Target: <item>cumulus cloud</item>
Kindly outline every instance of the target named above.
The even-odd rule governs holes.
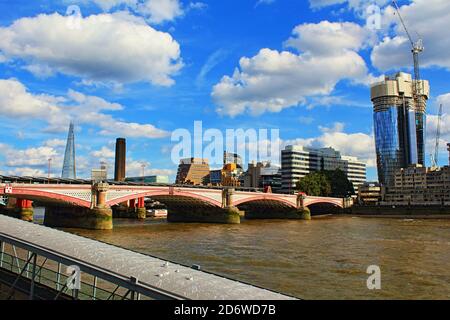
[[[110,158],[111,159],[115,157],[115,151],[107,147],[103,146],[100,150],[94,151],[91,152],[90,155],[96,158],[101,159],[106,159]]]
[[[240,59],[239,66],[232,76],[224,76],[219,83],[214,86],[212,96],[218,107],[217,111],[222,114],[233,116],[247,112],[256,115],[266,112],[278,112],[286,108],[306,103],[308,97],[330,95],[338,82],[347,79],[355,83],[366,84],[370,76],[365,62],[357,51],[364,47],[369,37],[368,31],[355,23],[332,23],[325,20],[317,24],[303,24],[295,28],[292,37],[286,41],[285,45],[294,48],[301,53],[297,54],[287,51],[280,51],[268,49],[261,49],[257,55],[251,58],[244,57]]]
[[[182,67],[179,44],[167,33],[155,30],[141,19],[122,12],[109,14],[92,15],[88,17],[79,19],[54,13],[50,15],[42,14],[35,17],[18,19],[8,27],[0,27],[0,56],[4,57],[0,61],[20,61],[25,69],[40,77],[47,76],[58,73],[74,76],[82,78],[84,82],[114,84],[120,84],[138,82],[147,82],[155,85],[169,86],[174,83],[173,77]]]
[[[202,10],[208,6],[202,2],[191,2],[184,7],[180,0],[78,0],[77,3],[94,3],[105,11],[109,12],[117,9],[126,8],[143,17],[151,24],[160,24],[172,21],[184,15],[191,10]]]
[[[351,156],[356,156],[361,161],[365,162],[368,167],[376,167],[376,156],[374,136],[363,133],[345,133],[344,130],[345,126],[341,123],[335,123],[333,127],[329,128],[325,127],[319,127],[321,134],[320,136],[312,138],[302,138],[284,141],[284,145],[298,145],[312,147],[316,148],[331,147],[341,152],[342,155]]]
[[[450,39],[447,34],[448,22],[450,19],[450,2],[446,0],[414,0],[410,4],[401,6],[400,11],[411,34],[415,39],[419,37],[416,32],[424,39],[425,50],[421,56],[421,67],[439,66],[450,70]],[[380,43],[374,47],[371,56],[372,64],[380,70],[385,71],[406,67],[412,67],[413,64],[411,50],[411,45],[397,16],[394,15],[394,10],[390,5],[384,12],[383,20],[388,24],[394,24],[396,36],[385,36]]]
[[[439,144],[439,152],[441,160],[446,159],[440,162],[441,165],[448,165],[448,158],[447,143],[450,143],[450,101],[450,93],[446,93],[441,95],[436,98],[436,106],[443,105],[443,115],[441,119],[440,137]],[[427,142],[426,149],[428,154],[434,154],[435,148],[437,127],[438,121],[438,116],[435,114],[427,114]]]
[[[170,21],[183,14],[183,11],[180,4],[179,0],[148,0],[141,4],[138,4],[137,9],[139,12],[148,17],[148,20],[152,23],[158,24],[166,21]]]
[[[62,140],[53,139],[45,141],[39,146],[22,149],[18,149],[8,144],[0,143],[0,167],[5,169],[0,174],[7,175],[27,176],[40,177],[47,177],[48,173],[48,159],[52,158],[50,177],[60,177],[63,162],[64,150],[61,146]],[[105,162],[108,170],[108,176],[112,177],[114,173],[114,151],[104,145],[101,149],[92,152],[85,156],[77,154],[77,176],[83,178],[90,178],[91,168],[98,168],[101,162]],[[170,169],[164,169],[152,168],[149,162],[143,161],[136,161],[130,158],[127,162],[127,176],[140,176],[142,171],[142,163],[146,164],[145,175],[166,175],[171,176],[177,172]]]
[[[17,149],[7,144],[0,143],[0,152],[3,162],[1,165],[4,169],[3,174],[8,175],[31,176],[47,176],[48,172],[48,159],[52,158],[52,165],[61,168],[62,166],[62,152],[54,147],[48,145],[53,143],[49,141],[40,146],[21,149]]]
[[[103,112],[122,110],[124,107],[116,103],[111,103],[99,97],[89,96],[70,89],[65,97],[59,97],[48,95],[30,93],[22,83],[14,79],[4,80],[0,79],[0,115],[6,117],[18,117],[28,119],[39,119],[48,123],[47,132],[63,132],[67,130],[68,123],[72,120],[79,124],[85,124],[95,126],[100,128],[100,134],[107,135],[118,135],[126,137],[160,138],[168,136],[168,132],[157,128],[150,124],[146,124],[130,123],[118,120],[111,115]]]
[[[145,165],[144,173],[146,176],[151,175],[161,175],[170,176],[176,173],[172,170],[168,169],[163,169],[151,168],[151,164],[149,162],[145,161],[136,161],[132,159],[131,160],[127,162],[126,171],[127,178],[128,177],[138,177],[142,176],[142,165]]]

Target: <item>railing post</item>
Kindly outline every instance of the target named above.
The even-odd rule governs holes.
[[[3,266],[4,252],[4,247],[5,243],[2,241],[0,241],[0,268],[4,267]]]
[[[35,279],[36,275],[37,254],[33,253],[33,258],[32,275],[30,289],[29,300],[33,300],[34,298]]]
[[[58,266],[56,278],[56,289],[58,292],[61,288],[60,286],[61,272],[61,263],[58,263]]]
[[[93,291],[93,300],[96,300],[97,284],[97,278],[98,277],[94,276]]]
[[[131,289],[131,300],[135,300],[136,294],[135,290],[134,289],[134,285],[137,285],[138,283],[138,279],[134,277],[131,277],[130,280],[133,286],[133,289]]]

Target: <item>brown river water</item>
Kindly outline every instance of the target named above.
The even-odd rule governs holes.
[[[186,265],[198,264],[204,270],[305,299],[450,299],[450,220],[434,220],[342,217],[317,218],[310,221],[263,220],[251,221],[245,220],[239,225],[183,224],[170,224],[162,220],[147,219],[144,223],[133,220],[115,220],[113,231],[66,230],[77,234]],[[381,269],[381,290],[367,290],[366,280],[369,276],[366,272],[369,265],[378,265]]]

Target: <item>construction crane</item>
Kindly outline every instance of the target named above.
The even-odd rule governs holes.
[[[421,81],[420,72],[420,68],[419,55],[424,51],[423,40],[419,38],[415,43],[410,33],[407,28],[402,16],[401,17],[400,9],[398,5],[396,0],[392,1],[400,20],[403,27],[407,35],[412,48],[413,57],[414,65],[414,79],[413,92],[414,100],[416,103],[416,107],[422,105],[421,100],[422,94],[421,96],[420,79]]]
[[[434,156],[432,153],[431,157],[432,167],[435,168],[436,168],[438,164],[439,148],[440,139],[441,131],[441,123],[443,112],[443,105],[441,104],[439,109],[437,126],[436,135],[435,147]]]

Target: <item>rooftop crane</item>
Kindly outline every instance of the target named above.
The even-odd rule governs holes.
[[[401,17],[400,9],[398,5],[396,0],[392,1],[400,20],[403,27],[407,35],[411,45],[412,49],[414,65],[414,80],[413,91],[414,101],[420,106],[421,93],[420,82],[420,71],[419,54],[424,51],[423,40],[419,38],[415,43],[412,37],[407,28],[402,16]]]
[[[441,103],[439,110],[437,127],[436,136],[435,148],[434,155],[432,153],[431,157],[432,167],[435,168],[437,167],[438,158],[439,154],[439,147],[441,131],[441,123],[443,112],[443,106]]]

